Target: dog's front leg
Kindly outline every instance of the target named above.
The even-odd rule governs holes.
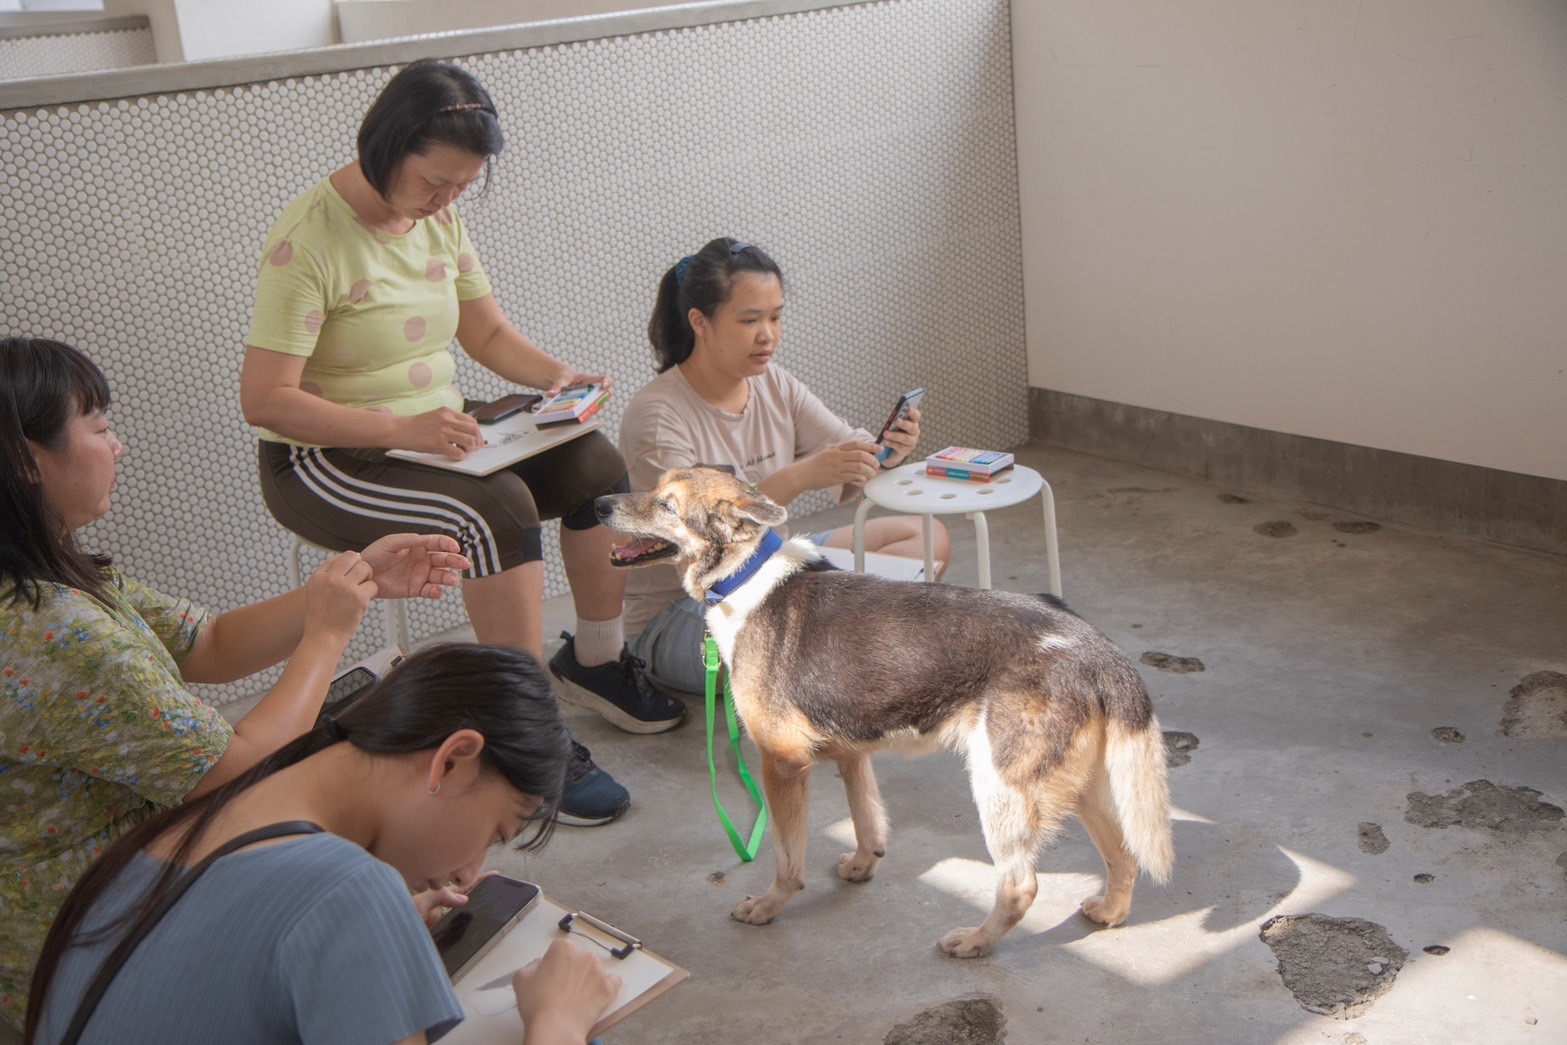
[[[808,781],[811,763],[791,762],[763,751],[762,767],[764,787],[772,820],[772,835],[776,860],[776,878],[767,892],[760,897],[748,897],[734,908],[731,916],[741,922],[758,925],[770,922],[804,885],[804,860],[807,833]]]
[[[845,786],[856,838],[857,850],[838,857],[837,874],[844,880],[858,882],[868,881],[872,878],[881,858],[885,856],[888,835],[886,815],[874,774],[869,754],[861,753],[837,759],[837,763]]]

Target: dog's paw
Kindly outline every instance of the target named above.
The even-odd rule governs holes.
[[[861,857],[858,851],[842,854],[837,861],[837,874],[841,879],[852,882],[862,882],[870,880],[873,876],[879,863],[878,857],[868,855]]]
[[[737,905],[730,914],[733,919],[746,924],[761,925],[770,923],[778,912],[779,905],[768,902],[768,896],[748,897]]]
[[[1112,908],[1105,903],[1105,897],[1096,895],[1085,899],[1081,905],[1081,912],[1090,920],[1107,927],[1113,927],[1122,924],[1130,910],[1124,906],[1117,908]]]
[[[987,939],[980,927],[965,927],[951,930],[939,940],[939,946],[946,954],[959,958],[971,958],[982,957],[989,954],[993,947],[993,942]]]

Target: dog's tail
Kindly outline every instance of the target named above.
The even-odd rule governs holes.
[[[1172,873],[1174,857],[1167,773],[1167,757],[1158,720],[1150,713],[1143,725],[1136,726],[1112,716],[1107,721],[1106,767],[1116,814],[1128,849],[1141,869],[1157,881],[1166,882]]]

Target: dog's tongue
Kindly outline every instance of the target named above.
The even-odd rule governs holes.
[[[622,545],[614,546],[612,553],[615,559],[622,562],[631,562],[665,545],[665,542],[657,538],[639,538]]]

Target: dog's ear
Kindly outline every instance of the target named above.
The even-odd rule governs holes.
[[[777,526],[787,519],[787,510],[769,498],[754,489],[748,489],[733,500],[732,504],[736,513],[743,518],[767,527]]]
[[[745,489],[726,502],[729,511],[724,512],[735,524],[736,531],[746,527],[746,523],[763,526],[776,526],[788,517],[788,510],[765,494],[758,494],[757,490]]]

